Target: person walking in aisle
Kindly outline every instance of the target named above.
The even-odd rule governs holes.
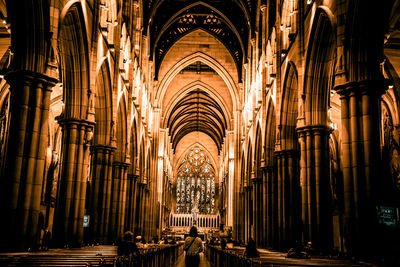
[[[184,246],[184,250],[186,253],[185,257],[185,261],[186,267],[198,267],[200,263],[200,255],[199,255],[203,250],[203,246],[202,241],[198,236],[198,232],[196,227],[192,226],[190,230],[189,235],[185,240]]]

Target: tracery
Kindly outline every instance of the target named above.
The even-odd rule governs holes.
[[[176,213],[191,213],[193,208],[197,208],[200,214],[215,214],[215,169],[210,160],[204,151],[196,146],[189,150],[182,160],[177,173],[177,185],[176,196],[177,198]]]

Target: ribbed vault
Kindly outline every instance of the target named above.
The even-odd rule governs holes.
[[[212,98],[208,93],[200,89],[196,89],[187,93],[173,108],[168,118],[167,124],[172,141],[173,149],[175,149],[180,140],[187,134],[193,131],[200,131],[210,136],[217,146],[219,151],[221,149],[223,141],[228,124],[222,108],[220,106],[217,101]]]
[[[245,13],[237,3],[232,3],[227,5],[225,1],[160,1],[152,11],[150,27],[154,34],[150,40],[150,45],[152,52],[151,57],[154,56],[155,64],[155,76],[157,80],[159,67],[163,59],[170,48],[183,36],[197,29],[201,29],[209,33],[222,42],[231,54],[235,62],[238,73],[238,77],[241,77],[241,67],[243,63],[243,59],[246,55],[246,51],[249,28],[247,27],[249,23]]]

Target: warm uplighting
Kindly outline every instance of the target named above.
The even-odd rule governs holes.
[[[336,123],[332,122],[330,124],[330,128],[334,129],[332,130],[337,130],[337,128],[338,128]]]
[[[52,149],[53,148],[49,147],[47,149],[47,157],[50,158],[51,158],[52,154]]]

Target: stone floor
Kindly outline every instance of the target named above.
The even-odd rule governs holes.
[[[202,254],[201,252],[200,257],[200,263],[199,267],[210,267],[210,264],[206,258],[203,252]],[[184,252],[178,259],[174,267],[185,267],[185,259]]]
[[[319,257],[315,256],[310,259],[303,259],[287,258],[287,253],[279,252],[266,249],[258,249],[259,257],[251,258],[252,266],[334,266],[338,267],[340,266],[347,267],[352,266],[356,267],[363,266],[378,266],[378,265],[365,262],[358,262],[347,260],[342,260],[324,257]],[[220,252],[217,253],[228,253],[230,258],[234,257],[243,258],[245,247],[234,247],[230,249],[221,250],[219,246],[212,246]]]
[[[87,263],[97,267],[102,260],[106,263],[111,263],[116,255],[116,246],[96,246],[94,247],[87,247],[76,249],[52,249],[48,251],[38,252],[1,253],[0,254],[0,266],[86,266]],[[263,249],[258,249],[260,256],[259,258],[254,258],[253,261],[257,266],[378,266],[363,262],[356,262],[324,258],[300,259],[292,259],[286,258],[286,253],[279,252]],[[184,256],[183,252],[172,267],[185,267]],[[235,254],[241,255],[245,248],[236,247],[235,248],[223,251]],[[203,252],[201,258],[200,267],[210,267],[210,264]]]

